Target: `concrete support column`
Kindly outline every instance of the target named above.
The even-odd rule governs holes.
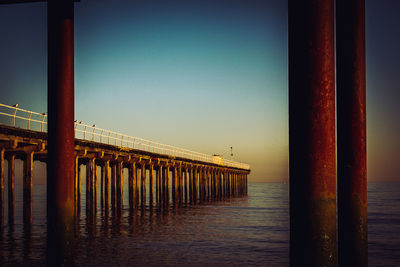
[[[207,199],[210,200],[211,200],[212,191],[211,180],[212,171],[213,170],[209,169],[207,171]]]
[[[189,202],[193,202],[193,176],[192,169],[191,167],[187,167],[186,170],[186,177],[188,180],[188,192]]]
[[[75,178],[74,187],[74,191],[75,211],[75,215],[78,215],[80,211],[80,171],[79,160],[79,156],[75,156],[74,163],[74,170]]]
[[[171,192],[173,202],[175,203],[177,199],[178,192],[177,187],[177,169],[174,165],[174,167],[172,167],[172,175],[171,186],[172,194]]]
[[[150,203],[150,206],[154,205],[153,204],[153,172],[154,166],[151,162],[149,165],[149,187],[150,201],[149,199]]]
[[[14,220],[14,211],[15,191],[15,156],[16,155],[12,154],[7,158],[8,162],[8,213],[9,221]]]
[[[216,180],[215,169],[212,169],[211,172],[211,178],[210,176],[211,182],[211,198],[214,199],[215,199],[216,195]]]
[[[123,162],[121,161],[117,161],[119,162],[116,162],[117,171],[116,182],[116,195],[117,207],[120,211],[122,209],[123,203]]]
[[[191,168],[192,182],[192,191],[193,189],[192,194],[193,202],[197,203],[197,191],[198,193],[197,187],[198,189],[197,182],[197,168],[193,168],[192,170]]]
[[[165,192],[164,190],[165,196],[165,201],[167,205],[169,202],[170,195],[169,184],[169,177],[170,167],[167,165],[165,168]]]
[[[145,207],[146,203],[146,167],[144,162],[142,163],[141,164],[141,188],[140,186],[141,192],[140,191],[141,198],[141,206],[144,207]]]
[[[105,198],[104,200],[105,194],[105,177],[104,164],[101,164],[101,171],[100,176],[101,174],[100,183],[100,197],[101,207],[104,208],[104,204]]]
[[[159,186],[160,202],[164,202],[164,193],[165,187],[164,189],[165,181],[164,183],[165,176],[164,174],[165,170],[163,166],[161,164],[159,167],[159,180],[160,178],[159,182],[160,184]]]
[[[289,145],[290,179],[290,260],[291,266],[337,266],[336,237],[336,166],[335,143],[335,66],[334,43],[334,0],[289,0]]]
[[[221,168],[218,172],[218,197],[221,199],[223,195],[223,185],[222,176],[222,172]]]
[[[365,0],[336,0],[336,19],[337,83],[337,139],[338,178],[337,182],[338,188],[338,252],[339,266],[368,266],[367,194],[366,123],[366,79],[365,46]]]
[[[109,166],[109,160],[105,160],[107,161],[104,161],[104,171],[103,169],[104,175],[104,204],[105,210],[109,211],[108,210],[109,202]]]
[[[161,173],[162,169],[161,165],[158,165],[158,169],[156,169],[156,202],[159,203],[161,199]]]
[[[86,166],[86,175],[87,179],[86,180],[86,190],[87,194],[86,197],[87,205],[89,209],[93,209],[95,206],[94,187],[95,187],[94,182],[95,184],[95,159],[93,158],[94,159],[89,159]]]
[[[134,163],[130,163],[129,166],[128,171],[129,169],[128,176],[128,183],[129,201],[129,205],[131,209],[133,208],[134,204],[134,193],[133,182],[135,168],[135,164]]]
[[[117,166],[117,162],[114,162],[111,166],[111,207],[114,211],[115,210],[116,204],[116,186]]]
[[[198,172],[198,183],[199,199],[201,201],[203,201],[203,190],[204,192],[203,187],[203,168],[201,167],[199,167]]]
[[[133,175],[133,193],[135,206],[138,206],[139,200],[139,169],[135,162],[134,164]]]
[[[72,247],[74,236],[74,124],[74,7],[73,0],[49,0],[48,5],[48,99],[48,151],[47,174],[47,225],[48,229],[47,256],[48,265],[70,265],[72,261]]]
[[[182,169],[181,165],[179,165],[178,170],[178,177],[179,193],[179,201],[182,202],[183,202],[183,192],[184,194],[183,189],[184,185]]]
[[[190,190],[191,184],[190,180],[188,176],[189,172],[187,166],[184,171],[184,188],[185,202],[189,202],[188,199],[189,201],[188,196],[190,199],[190,192],[189,194]]]
[[[33,168],[33,161],[34,163],[33,156],[33,151],[31,151],[26,153],[26,157],[24,161],[23,172],[23,218],[24,224],[28,224],[31,225],[32,223],[32,190]]]

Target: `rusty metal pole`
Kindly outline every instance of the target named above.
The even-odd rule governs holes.
[[[336,22],[337,28],[336,32],[337,66],[337,126],[338,138],[337,142],[338,164],[338,249],[339,266],[368,266],[367,209],[366,130],[366,73],[365,50],[365,0],[336,0]]]
[[[48,7],[48,121],[48,151],[47,174],[47,217],[48,223],[47,260],[49,265],[68,265],[72,263],[72,253],[74,217],[74,5],[73,0],[48,0]]]
[[[336,167],[335,144],[335,65],[334,42],[334,0],[289,0],[289,140],[290,184],[290,262],[291,266],[337,266],[336,223]]]

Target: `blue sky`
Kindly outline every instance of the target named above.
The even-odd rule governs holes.
[[[237,0],[227,1],[129,1],[83,0],[75,5],[75,79],[76,119],[108,129],[119,131],[127,134],[210,154],[221,154],[227,158],[233,145],[235,160],[252,164],[251,181],[279,181],[287,178],[288,160],[287,5],[286,1]],[[400,142],[396,139],[400,132],[397,113],[398,86],[399,36],[398,2],[392,1],[367,1],[367,68],[369,177],[375,179],[396,179],[399,172],[396,157],[400,156]],[[0,103],[10,104],[19,103],[21,107],[41,112],[47,110],[47,68],[46,5],[41,3],[0,6],[0,28],[2,32],[0,46]]]

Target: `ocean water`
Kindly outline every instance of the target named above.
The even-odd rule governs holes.
[[[86,216],[85,201],[83,193],[82,207],[76,235],[76,245],[74,253],[74,263],[79,266],[108,266],[112,265],[179,266],[229,265],[238,266],[289,266],[289,234],[288,185],[276,183],[249,183],[248,196],[196,205],[184,204],[179,207],[171,206],[167,209],[151,208],[130,210],[128,203],[128,192],[124,190],[124,205],[121,213],[114,212],[110,209],[106,213],[98,203],[96,215],[94,220]],[[34,186],[33,222],[29,227],[22,221],[22,187],[16,186],[14,221],[8,218],[7,201],[4,210],[5,217],[1,228],[0,251],[0,260],[3,265],[44,265],[46,250],[46,211],[45,186]],[[400,183],[369,183],[369,258],[370,266],[400,266]]]

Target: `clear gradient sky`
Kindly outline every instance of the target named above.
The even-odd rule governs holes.
[[[127,134],[210,154],[220,154],[229,159],[231,145],[234,150],[234,159],[251,165],[250,181],[282,181],[288,178],[288,96],[287,1],[278,0],[136,1],[106,0],[82,0],[75,4],[75,116],[77,120]],[[400,0],[367,0],[367,82],[368,174],[369,180],[400,180],[400,139],[399,101],[400,23]],[[0,5],[0,102],[7,104],[19,103],[20,107],[40,112],[47,111],[47,30],[46,3]]]

